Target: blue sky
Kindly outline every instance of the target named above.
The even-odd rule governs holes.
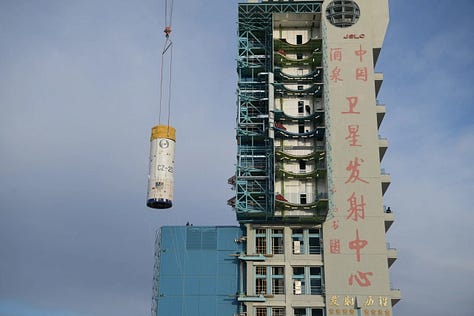
[[[172,124],[177,130],[175,205],[170,211],[151,211],[145,205],[150,130],[157,118],[160,56],[164,41],[163,2],[114,0],[48,1],[0,0],[0,264],[0,316],[35,316],[148,315],[151,306],[154,240],[156,229],[163,225],[235,225],[235,216],[225,202],[233,195],[226,181],[234,173],[236,95],[236,33],[237,1],[175,1],[173,20],[174,66]],[[391,268],[392,286],[402,290],[403,299],[394,309],[396,315],[471,315],[474,308],[471,289],[474,282],[474,238],[471,229],[474,218],[469,197],[474,191],[472,161],[474,157],[473,62],[473,1],[392,0],[390,25],[376,70],[384,73],[384,82],[378,97],[388,108],[380,133],[390,141],[382,166],[391,173],[392,183],[385,196],[385,203],[394,210],[396,220],[388,234],[388,242],[398,250],[398,259]]]

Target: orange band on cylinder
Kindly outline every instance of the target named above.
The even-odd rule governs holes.
[[[151,139],[149,140],[153,140],[159,138],[164,138],[176,141],[176,131],[173,127],[165,125],[158,125],[152,128],[151,136]]]

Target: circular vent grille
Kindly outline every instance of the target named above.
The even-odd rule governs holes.
[[[357,22],[360,16],[360,10],[358,5],[354,1],[350,0],[335,0],[328,5],[326,9],[326,17],[332,25],[343,28],[352,26]]]

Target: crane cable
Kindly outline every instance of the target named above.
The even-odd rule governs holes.
[[[165,54],[169,49],[169,73],[168,96],[168,110],[167,125],[169,126],[170,122],[171,108],[171,102],[172,80],[172,71],[173,49],[173,42],[170,40],[171,26],[173,10],[173,0],[165,0],[165,27],[164,31],[165,35],[165,39],[164,46],[162,54],[161,63],[160,79],[159,112],[158,122],[161,124],[161,118],[163,98],[163,80],[164,72]],[[170,2],[170,8],[168,14],[168,2]]]

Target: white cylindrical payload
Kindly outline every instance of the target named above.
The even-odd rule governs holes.
[[[172,207],[174,179],[174,160],[175,150],[176,132],[173,127],[165,125],[158,125],[152,128],[151,136],[150,155],[149,176],[147,196],[147,206],[151,208],[163,209]]]

